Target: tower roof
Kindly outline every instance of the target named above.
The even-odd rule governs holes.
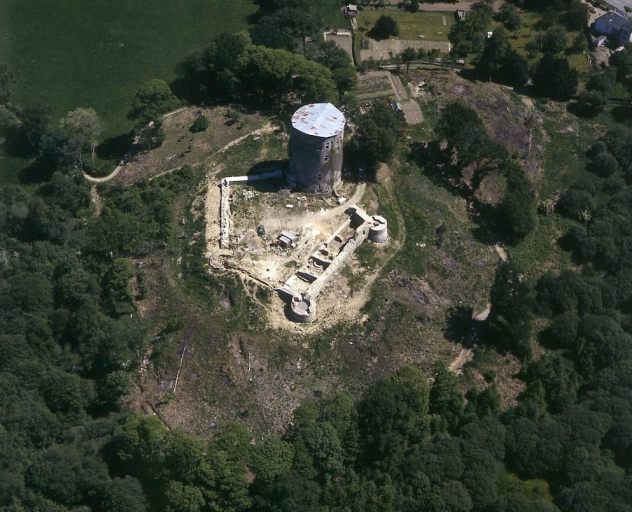
[[[296,129],[309,135],[326,138],[334,136],[343,130],[346,121],[343,113],[330,103],[316,103],[302,106],[296,111],[292,117],[292,126]]]

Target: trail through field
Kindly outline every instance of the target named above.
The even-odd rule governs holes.
[[[461,376],[464,365],[473,360],[475,347],[471,338],[465,342],[466,347],[464,347],[448,367],[449,371]],[[489,302],[483,311],[476,314],[473,314],[472,319],[477,322],[482,322],[486,321],[491,311],[491,305]],[[468,337],[472,338],[472,334]]]
[[[462,373],[464,365],[468,362],[472,360],[474,353],[472,349],[462,349],[456,359],[449,365],[448,370],[453,373],[459,375]]]
[[[103,203],[102,199],[98,193],[97,186],[93,185],[90,190],[90,199],[93,211],[96,217],[101,214]]]
[[[222,153],[226,151],[232,147],[240,143],[246,139],[251,136],[268,134],[273,132],[278,128],[270,122],[267,122],[264,126],[260,128],[242,136],[230,142],[220,149],[213,154],[209,156],[209,159]]]

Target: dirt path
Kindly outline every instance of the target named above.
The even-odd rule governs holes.
[[[194,164],[191,166],[196,167],[204,164],[216,156],[222,153],[240,143],[249,137],[271,133],[277,128],[269,122],[262,127],[233,140],[200,162]],[[183,167],[181,165],[166,170],[147,178],[151,180],[176,171]]]
[[[469,362],[473,359],[474,353],[473,349],[462,349],[456,359],[448,366],[448,370],[453,373],[457,375],[461,375],[465,364]]]
[[[240,143],[246,139],[251,136],[268,134],[272,132],[278,128],[270,122],[267,122],[264,126],[260,128],[242,136],[230,142],[207,158],[206,161],[224,152],[234,146]]]
[[[99,216],[101,214],[103,203],[102,199],[98,193],[97,186],[93,185],[90,190],[90,199],[92,208],[95,216]]]
[[[475,346],[470,346],[472,347],[463,348],[457,356],[448,367],[449,370],[457,375],[461,375],[465,365],[473,359],[474,355]],[[478,322],[482,322],[486,321],[491,311],[491,304],[487,303],[485,308],[481,312],[473,314],[472,319]]]
[[[85,179],[94,183],[103,183],[109,181],[117,176],[124,166],[118,165],[109,175],[102,177],[95,177],[91,176],[84,172],[83,174]],[[181,112],[187,109],[189,107],[183,107],[181,108],[163,115],[163,119],[165,119]]]
[[[499,257],[501,261],[505,262],[508,261],[509,257],[507,252],[504,247],[503,247],[498,243],[494,245],[494,249]]]
[[[88,181],[95,183],[102,183],[107,182],[111,180],[117,176],[124,166],[118,165],[109,175],[102,177],[95,177],[91,176],[84,172],[83,173],[84,178]]]

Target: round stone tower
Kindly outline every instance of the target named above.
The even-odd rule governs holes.
[[[288,182],[291,187],[307,192],[330,194],[341,182],[341,175],[343,155],[343,141],[345,121],[344,115],[333,105],[329,103],[306,104],[295,112],[292,118],[292,129],[290,143],[290,161]]]

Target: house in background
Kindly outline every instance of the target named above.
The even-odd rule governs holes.
[[[614,46],[620,46],[632,42],[632,19],[615,11],[611,11],[596,19],[594,25],[593,29],[596,34],[600,36],[606,36]]]
[[[357,5],[351,4],[349,4],[344,7],[344,14],[349,17],[352,18],[356,17],[358,14],[358,9]]]

